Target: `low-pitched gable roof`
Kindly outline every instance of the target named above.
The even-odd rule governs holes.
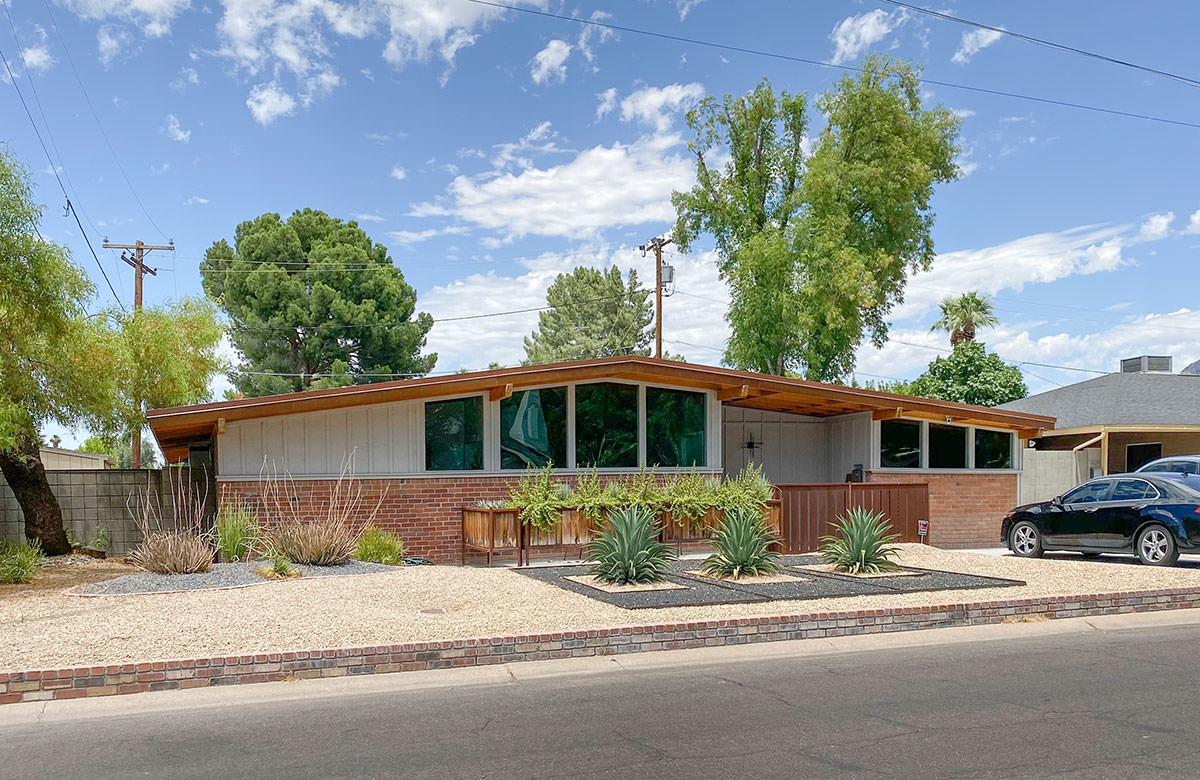
[[[150,427],[169,461],[186,455],[187,442],[208,438],[224,422],[412,399],[423,399],[486,392],[496,399],[521,388],[582,381],[620,379],[716,391],[719,400],[724,404],[823,417],[869,411],[880,417],[905,417],[983,425],[1017,431],[1028,438],[1054,426],[1053,417],[841,386],[790,378],[641,356],[616,357],[519,367],[342,387],[155,410],[147,414]]]

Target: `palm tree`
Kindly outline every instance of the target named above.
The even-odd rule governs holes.
[[[980,296],[978,291],[971,291],[955,298],[945,298],[939,305],[942,316],[930,329],[949,331],[952,348],[965,341],[970,342],[974,341],[977,329],[994,326],[999,323],[993,313],[993,307],[988,296]]]

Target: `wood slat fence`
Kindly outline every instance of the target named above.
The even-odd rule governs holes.
[[[918,521],[928,519],[928,485],[924,483],[833,483],[829,484],[785,484],[776,486],[782,505],[782,527],[788,553],[801,553],[817,550],[820,537],[832,533],[832,523],[849,508],[860,507],[885,514],[891,522],[895,533],[900,534],[900,542],[919,542]]]

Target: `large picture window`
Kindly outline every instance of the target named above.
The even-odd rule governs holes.
[[[920,450],[921,426],[920,422],[907,420],[883,420],[880,425],[880,465],[884,468],[920,468]]]
[[[500,401],[500,421],[501,469],[522,469],[530,466],[541,467],[551,463],[557,468],[566,467],[567,429],[567,392],[565,387],[559,387],[515,392],[511,397]]]
[[[966,428],[935,423],[930,423],[928,435],[929,439],[929,460],[928,464],[929,468],[963,469],[967,468],[967,436],[968,432]]]
[[[434,401],[425,403],[425,438],[426,470],[477,470],[483,468],[483,402],[481,396],[443,401]]]
[[[976,429],[974,437],[975,459],[975,469],[1012,469],[1012,433]]]
[[[706,466],[706,397],[703,393],[648,387],[646,391],[647,419],[647,463],[652,466],[677,467]]]
[[[611,383],[579,384],[575,390],[575,415],[576,463],[579,468],[600,467],[636,467],[638,463],[638,390],[636,386]]]

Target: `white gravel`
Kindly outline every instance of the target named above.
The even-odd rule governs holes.
[[[901,562],[905,565],[1024,580],[1027,586],[698,607],[629,611],[527,577],[510,570],[444,566],[406,567],[382,574],[312,580],[279,581],[247,589],[85,599],[61,594],[64,587],[129,572],[109,562],[75,566],[42,573],[32,586],[0,586],[0,671],[213,655],[392,643],[698,619],[948,603],[1200,585],[1200,569],[1150,567],[1069,557],[1029,561],[1011,557],[947,551],[916,545],[902,545]]]

